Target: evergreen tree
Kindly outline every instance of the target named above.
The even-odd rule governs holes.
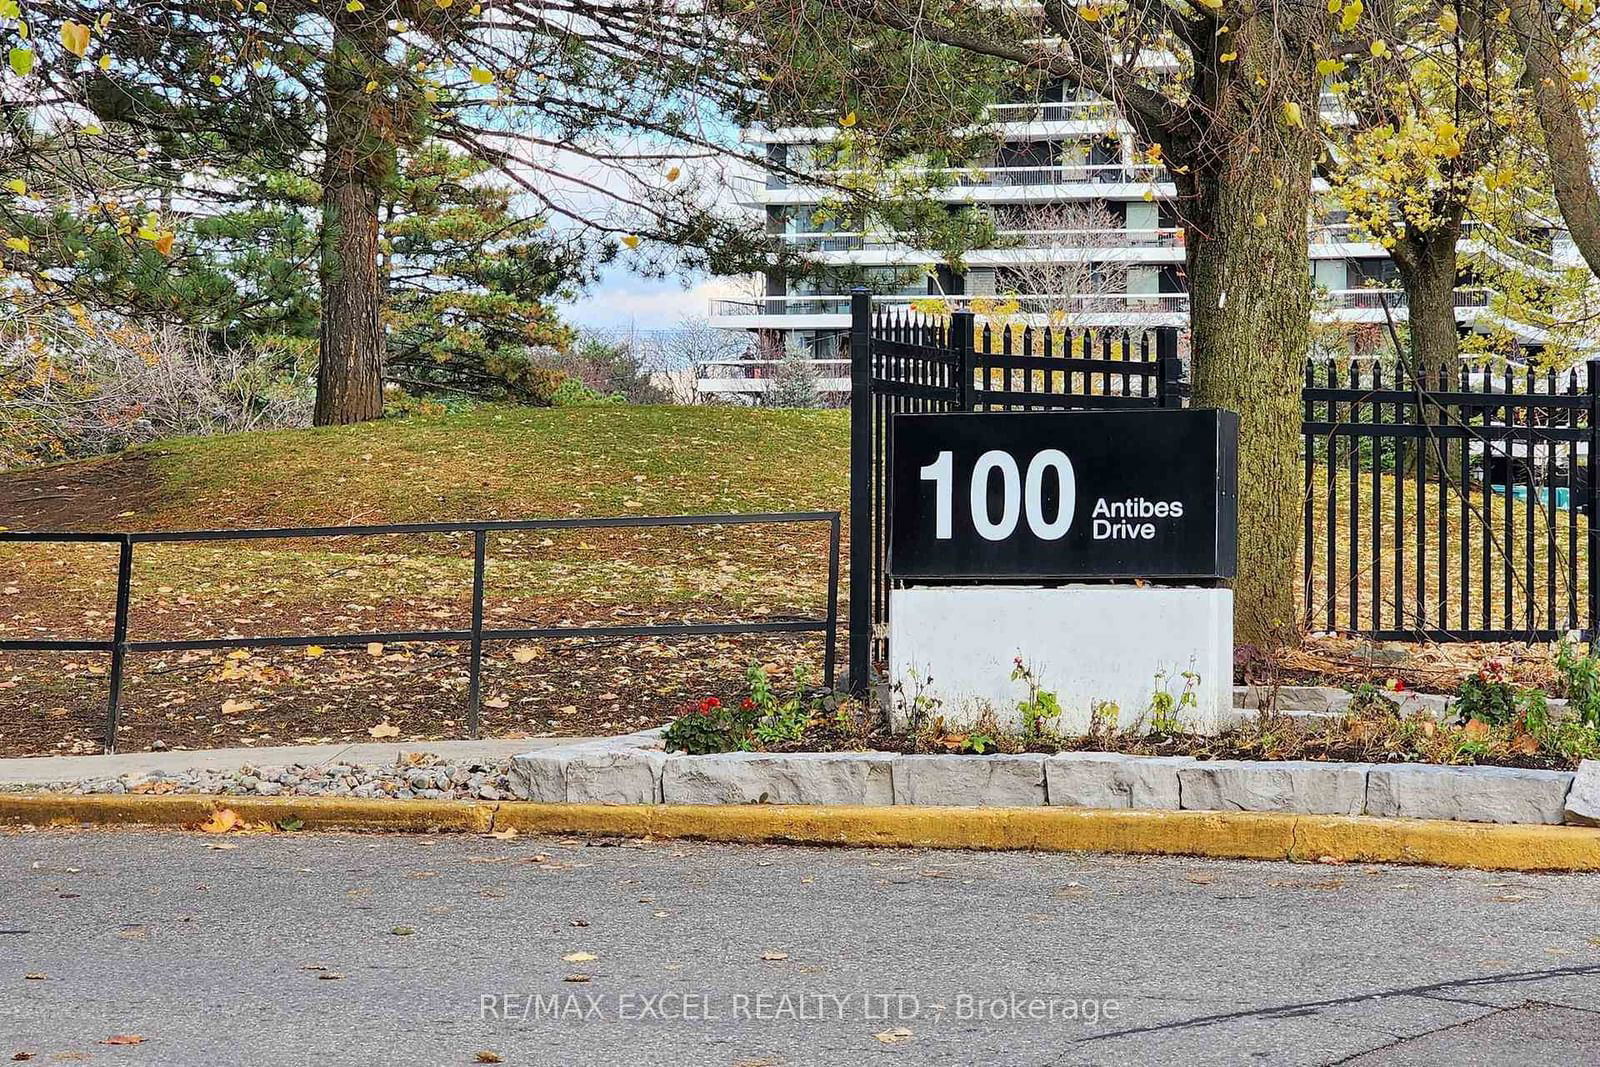
[[[623,257],[643,272],[661,273],[682,262],[728,274],[785,254],[780,241],[741,218],[723,214],[705,191],[694,161],[729,155],[755,160],[730,123],[705,121],[718,110],[742,120],[763,93],[758,73],[705,9],[634,0],[613,4],[432,0],[235,0],[199,5],[161,1],[128,10],[108,0],[0,0],[0,43],[18,87],[8,104],[3,177],[47,169],[80,215],[103,201],[102,175],[76,165],[106,137],[144,152],[141,163],[181,178],[184,199],[228,202],[233,193],[219,176],[249,165],[315,185],[319,354],[317,423],[351,422],[380,415],[386,344],[381,216],[406,185],[401,161],[435,138],[493,166],[525,195],[525,215],[558,222],[584,243],[590,263]],[[176,199],[151,220],[138,216],[119,234],[133,255],[171,260],[188,254]],[[34,248],[33,235],[9,218],[0,219],[9,268],[47,290],[52,250]],[[49,133],[42,153],[35,125]]]
[[[820,405],[817,368],[802,343],[791,343],[785,347],[784,352],[776,367],[771,387],[764,396],[765,406],[781,408],[814,408]]]
[[[573,343],[573,332],[559,321],[550,301],[571,297],[588,272],[579,246],[551,239],[545,219],[514,212],[512,188],[493,179],[491,166],[433,141],[400,161],[395,182],[385,191],[379,242],[384,288],[390,377],[402,384],[537,399],[535,383],[549,377],[538,373],[540,363]]]

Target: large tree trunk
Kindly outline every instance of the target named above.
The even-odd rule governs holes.
[[[342,12],[334,20],[334,54],[326,73],[327,119],[319,280],[321,292],[320,348],[314,422],[318,425],[350,423],[382,417],[384,342],[381,321],[382,291],[378,257],[378,230],[381,189],[392,171],[393,147],[380,95],[364,91],[367,78],[361,56],[381,54],[386,30],[383,20]]]
[[[1391,249],[1407,297],[1410,371],[1421,379],[1421,389],[1434,390],[1440,380],[1458,366],[1460,334],[1455,314],[1455,288],[1458,277],[1458,241],[1460,233],[1460,209],[1454,217],[1427,231],[1408,231]],[[1437,437],[1429,442],[1426,454],[1420,455],[1413,449],[1407,465],[1425,461],[1425,472],[1434,477],[1446,477],[1458,467],[1458,454]],[[1427,404],[1421,410],[1423,424],[1433,426],[1441,424],[1441,408]]]
[[[1446,223],[1430,231],[1409,235],[1397,241],[1392,252],[1407,297],[1410,369],[1432,381],[1443,371],[1455,368],[1459,354],[1460,335],[1455,313],[1455,289],[1458,278],[1457,241],[1460,233],[1458,221]]]
[[[1303,484],[1300,387],[1304,379],[1312,298],[1307,239],[1311,174],[1318,147],[1311,133],[1274,131],[1253,153],[1246,144],[1180,184],[1180,190],[1194,199],[1184,207],[1188,221],[1187,260],[1192,306],[1194,404],[1236,411],[1240,417],[1238,575],[1235,585],[1235,633],[1238,644],[1265,650],[1298,642],[1296,604],[1301,543]]]
[[[1525,78],[1544,137],[1555,196],[1572,239],[1591,271],[1600,278],[1600,192],[1596,185],[1583,114],[1579,108],[1570,73],[1562,59],[1562,41],[1557,37],[1554,21],[1543,0],[1510,0],[1512,25],[1525,62]]]

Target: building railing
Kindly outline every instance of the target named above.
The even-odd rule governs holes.
[[[872,294],[873,306],[906,306],[940,302],[949,310],[965,309],[975,301],[1016,305],[1012,313],[1027,315],[1046,315],[1062,311],[1072,314],[1159,313],[1188,313],[1189,294],[1177,293],[1013,294]],[[842,315],[850,313],[850,295],[801,294],[740,300],[718,298],[710,300],[711,317],[733,317],[767,315]],[[1403,289],[1367,287],[1327,291],[1324,296],[1331,310],[1395,310],[1404,313],[1409,304]],[[1454,291],[1455,308],[1480,308],[1489,306],[1492,290],[1481,287],[1463,287]]]
[[[538,640],[583,637],[678,636],[824,632],[824,685],[833,688],[837,629],[841,518],[838,511],[802,512],[508,520],[294,528],[158,532],[44,532],[0,530],[0,543],[105,543],[119,546],[113,635],[108,639],[12,638],[0,636],[0,651],[102,652],[111,654],[105,749],[115,753],[125,659],[129,652],[164,652],[256,647],[359,647],[374,642],[465,642],[469,645],[468,734],[479,736],[482,645],[485,640]],[[752,622],[493,628],[484,626],[484,587],[489,535],[517,531],[729,525],[785,524],[826,522],[829,526],[828,596],[826,617]],[[320,539],[396,535],[472,533],[473,564],[470,628],[301,635],[261,635],[169,640],[133,640],[128,636],[135,545],[152,543],[215,542],[273,539]]]
[[[1034,248],[1052,248],[1056,247],[1113,249],[1128,247],[1181,247],[1184,239],[1183,227],[1133,228],[1110,227],[1097,229],[1015,229],[997,230],[995,250],[1013,247]],[[916,250],[888,234],[857,231],[813,231],[780,235],[784,243],[817,251],[859,251],[912,252]]]
[[[927,294],[873,294],[872,304],[908,306],[932,301],[942,303],[950,310],[965,309],[974,301],[1002,304],[1017,303],[1016,314],[1048,314],[1058,310],[1088,314],[1130,312],[1185,313],[1188,308],[1188,295],[1184,293],[1104,293],[1100,294],[1031,294],[1019,296],[996,294],[933,295]],[[791,295],[766,297],[754,300],[712,299],[710,312],[713,317],[767,315],[832,315],[850,313],[850,295]]]
[[[1408,307],[1408,298],[1404,289],[1367,287],[1328,291],[1328,296],[1334,308],[1343,309],[1381,310],[1385,307],[1393,309],[1404,309]],[[1454,290],[1453,306],[1460,308],[1488,307],[1491,290],[1480,287],[1465,287]]]
[[[1165,168],[1160,164],[1115,163],[1026,166],[991,165],[954,168],[907,168],[907,174],[942,177],[953,187],[1020,187],[1091,183],[1102,184],[1163,182],[1169,180]],[[815,170],[814,175],[825,182],[864,177],[868,172],[855,169]],[[782,175],[768,175],[768,188],[794,188],[794,184]]]
[[[1093,229],[1001,229],[996,231],[997,247],[1055,247],[1062,246],[1092,248],[1156,247],[1175,247],[1184,245],[1184,227],[1128,228],[1114,227]],[[806,231],[779,235],[785,243],[818,251],[915,251],[891,233],[837,230],[833,231]],[[1312,244],[1376,244],[1376,238],[1361,227],[1349,222],[1311,225],[1308,236]],[[1493,228],[1478,220],[1463,221],[1461,232],[1464,239],[1471,240],[1494,232]],[[1548,262],[1550,252],[1498,234],[1496,240]]]
[[[996,236],[1005,246],[1031,248],[1074,248],[1183,247],[1185,232],[1182,227],[1151,228],[1059,229],[1025,229],[996,231]]]
[[[1070,101],[1034,101],[991,104],[988,109],[991,118],[1000,122],[1052,122],[1083,121],[1102,122],[1117,118],[1119,113],[1115,104],[1107,100],[1074,100]]]

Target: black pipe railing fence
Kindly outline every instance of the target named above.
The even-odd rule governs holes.
[[[469,645],[468,736],[479,737],[481,705],[480,681],[483,641],[579,638],[656,637],[813,633],[824,633],[824,685],[833,688],[837,645],[841,517],[838,511],[511,520],[228,530],[124,532],[45,532],[0,530],[0,543],[97,543],[118,545],[115,617],[111,639],[0,638],[0,651],[60,651],[109,653],[111,657],[106,723],[105,751],[115,753],[126,657],[130,653],[228,649],[247,647],[360,646],[375,642],[465,642]],[[484,623],[484,584],[489,536],[497,533],[544,530],[791,524],[826,523],[829,528],[827,611],[823,618],[713,623],[658,623],[626,625],[487,628]],[[414,630],[304,635],[262,635],[164,640],[134,640],[128,635],[135,546],[140,544],[288,539],[321,539],[416,534],[468,534],[473,538],[473,570],[470,625],[465,629]]]

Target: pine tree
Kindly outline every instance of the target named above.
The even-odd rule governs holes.
[[[572,345],[573,332],[559,320],[551,302],[572,296],[588,275],[580,247],[551,238],[545,219],[514,212],[512,188],[493,179],[490,166],[433,141],[400,161],[396,180],[384,194],[379,241],[388,337],[389,377],[404,385],[537,400],[538,368],[552,353]]]
[[[819,379],[816,366],[802,344],[793,342],[787,345],[775,371],[771,388],[765,393],[765,406],[781,408],[814,408],[820,406]]]
[[[744,119],[765,92],[757,70],[703,9],[632,0],[606,5],[404,0],[233,0],[199,5],[159,2],[129,10],[108,0],[0,0],[0,45],[12,72],[0,150],[5,175],[49,169],[52,182],[70,189],[74,213],[92,212],[105,199],[100,173],[77,164],[106,137],[141,151],[141,164],[183,177],[183,199],[227,202],[233,193],[219,176],[249,165],[315,184],[319,354],[317,423],[352,422],[381,415],[386,340],[379,233],[382,211],[404,185],[402,160],[436,138],[493,166],[527,195],[526,215],[557,221],[581,240],[592,263],[624,258],[641,271],[660,274],[682,263],[729,274],[786,254],[781,241],[718,207],[689,161],[710,157],[759,159],[730,124],[703,121],[713,111]],[[122,239],[139,258],[174,260],[188,254],[190,235],[179,226],[180,202],[128,227]],[[51,283],[30,232],[0,218],[7,267],[44,291]],[[17,131],[52,123],[47,151]]]

